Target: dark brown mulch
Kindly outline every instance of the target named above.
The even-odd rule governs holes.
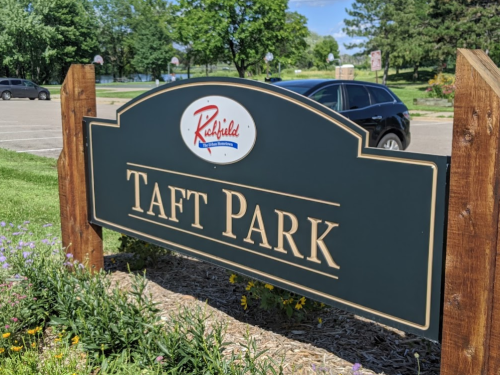
[[[349,374],[354,363],[361,363],[363,367],[361,374],[377,374],[396,375],[417,374],[417,361],[414,354],[419,353],[420,359],[421,375],[439,374],[440,356],[440,344],[381,325],[335,308],[331,308],[310,314],[302,322],[292,322],[276,311],[264,311],[255,307],[245,311],[240,304],[241,295],[245,293],[244,286],[231,284],[228,279],[229,273],[222,268],[192,258],[176,255],[167,255],[156,266],[147,268],[146,275],[150,281],[148,288],[166,316],[173,312],[177,312],[180,306],[202,306],[212,315],[211,319],[223,321],[227,324],[227,340],[233,343],[228,350],[241,350],[240,344],[245,342],[244,335],[248,334],[257,341],[259,349],[268,349],[267,355],[277,361],[284,357],[283,365],[286,373],[307,374],[314,373],[313,368],[322,368],[325,374]],[[113,272],[112,279],[125,289],[130,282],[130,277],[126,270],[126,264],[131,258],[127,253],[106,257],[105,264],[107,269]],[[318,325],[318,317],[322,318],[322,324]]]

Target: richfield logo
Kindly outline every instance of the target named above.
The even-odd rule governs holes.
[[[253,147],[256,137],[256,128],[252,117],[242,105],[231,99],[219,96],[209,96],[197,100],[188,106],[181,119],[181,136],[188,147],[194,154],[207,161],[219,164],[229,164],[240,160],[247,156]]]

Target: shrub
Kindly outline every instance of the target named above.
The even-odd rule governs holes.
[[[281,373],[281,369],[275,371],[272,360],[260,358],[263,352],[258,352],[253,341],[248,340],[248,350],[243,354],[234,354],[228,359],[222,355],[228,344],[224,340],[225,327],[222,323],[206,324],[208,317],[203,311],[184,309],[164,320],[159,315],[155,302],[145,293],[147,282],[145,277],[135,275],[129,292],[113,287],[105,272],[90,273],[84,265],[74,260],[71,254],[66,254],[55,239],[33,240],[25,226],[15,233],[12,226],[0,221],[0,300],[2,304],[0,347],[0,362],[10,361],[10,368],[14,368],[19,361],[29,361],[31,346],[37,346],[46,323],[52,326],[59,334],[54,338],[54,344],[69,347],[77,346],[87,352],[86,360],[91,366],[100,368],[100,373],[111,374],[123,365],[152,370],[154,374],[162,372],[181,374],[256,374]]]
[[[437,75],[435,75],[433,79],[429,80],[428,84],[430,85],[426,91],[431,98],[453,99],[455,95],[455,76],[448,74],[440,73]]]
[[[133,260],[130,264],[130,268],[133,270],[137,270],[142,269],[146,266],[157,263],[160,257],[171,253],[171,251],[159,246],[122,234],[119,239],[120,245],[117,251],[124,253],[133,253]]]
[[[255,304],[260,308],[264,310],[278,310],[288,317],[300,320],[304,318],[307,312],[322,309],[326,307],[325,303],[320,303],[280,288],[275,287],[270,284],[264,283],[234,273],[230,275],[229,280],[232,284],[240,283],[244,285],[247,292],[241,296],[241,304],[243,309],[246,310],[250,307]]]

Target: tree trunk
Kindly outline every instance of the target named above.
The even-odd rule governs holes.
[[[382,84],[386,86],[388,74],[390,63],[389,59],[390,60],[389,54],[387,51],[385,54],[385,59],[384,57],[385,63],[384,72]]]
[[[413,82],[414,82],[418,79],[418,75],[419,63],[417,63],[414,65],[413,76]]]
[[[399,72],[400,67],[398,65],[396,68],[396,73],[398,76]]]
[[[245,78],[245,68],[244,68],[242,64],[242,66],[238,66],[236,63],[235,66],[238,72],[239,78]]]
[[[191,65],[189,62],[187,65],[187,77],[189,80],[190,76],[190,69]]]
[[[206,71],[206,75],[208,78],[208,63],[205,64]]]

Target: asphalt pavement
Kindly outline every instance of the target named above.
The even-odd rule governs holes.
[[[61,152],[62,144],[61,110],[59,101],[31,101],[27,99],[13,99],[9,101],[0,101],[0,147],[16,151],[22,153],[26,152],[41,156],[57,158]],[[451,155],[452,119],[428,119],[414,118],[411,124],[412,141],[407,151],[422,153],[444,155]],[[117,105],[97,103],[97,117],[107,119],[116,119],[116,110],[124,103]]]

